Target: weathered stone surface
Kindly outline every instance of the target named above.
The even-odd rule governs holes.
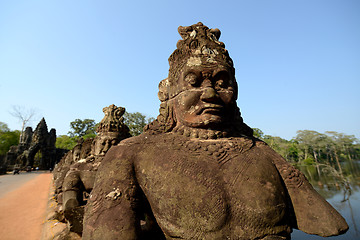
[[[66,154],[56,166],[53,172],[53,176],[55,189],[55,197],[59,203],[59,211],[63,210],[62,209],[62,189],[64,180],[66,175],[70,169],[71,165],[77,162],[81,159],[85,159],[87,157],[91,154],[91,147],[94,139],[92,138],[91,138],[84,140],[81,138],[73,149]]]
[[[303,175],[263,142],[253,137],[251,129],[243,121],[236,103],[237,93],[237,86],[233,64],[223,43],[219,42],[220,33],[219,29],[210,29],[199,23],[188,27],[179,27],[179,32],[183,40],[178,41],[177,48],[169,58],[170,68],[168,78],[159,83],[160,114],[157,119],[146,127],[146,131],[139,136],[123,140],[119,145],[110,149],[103,160],[96,177],[95,184],[85,209],[83,239],[263,239],[290,239],[291,228],[297,228],[305,232],[322,236],[338,235],[346,231],[348,227],[345,221],[312,187]]]

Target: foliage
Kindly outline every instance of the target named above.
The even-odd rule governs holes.
[[[81,137],[85,140],[89,138],[95,138],[96,136],[96,134],[94,133],[91,133],[87,134]]]
[[[6,132],[10,131],[10,130],[7,125],[6,123],[0,122],[0,132]]]
[[[76,144],[80,137],[85,140],[88,138],[93,138],[97,135],[95,131],[98,124],[95,124],[95,121],[91,119],[83,119],[85,120],[77,119],[73,120],[75,121],[70,122],[70,126],[72,130],[67,133],[70,135],[62,135],[57,137],[56,142],[56,147],[59,148],[71,150]],[[123,116],[124,122],[129,128],[131,136],[136,136],[142,133],[145,126],[149,123],[155,119],[151,117],[149,118],[139,112],[131,113],[126,112]]]
[[[303,164],[308,165],[314,165],[315,162],[313,158],[311,157],[309,157],[303,160]]]
[[[295,140],[291,140],[289,141],[280,137],[267,135],[263,135],[262,140],[264,141],[272,148],[286,159],[291,162],[295,162],[298,158],[298,145],[296,141]]]
[[[328,131],[323,134],[315,131],[305,130],[300,130],[302,131],[297,131],[297,135],[295,139],[297,140],[300,148],[299,155],[299,162],[304,162],[309,163],[309,161],[305,161],[310,158],[314,160],[314,164],[317,168],[320,175],[320,165],[324,164],[330,166],[334,169],[338,171],[341,176],[343,173],[341,163],[346,161],[351,163],[355,159],[359,159],[360,155],[358,150],[359,148],[359,140],[353,135],[348,135],[341,133],[333,131]]]
[[[144,115],[139,112],[131,113],[125,112],[124,116],[123,114],[124,122],[130,129],[130,133],[132,136],[136,136],[142,133],[143,131],[143,129],[146,125],[154,120],[152,117],[148,118]]]
[[[261,139],[263,139],[264,135],[263,131],[258,128],[251,128],[253,129],[253,133],[254,137]]]
[[[70,150],[74,148],[80,138],[80,137],[75,136],[73,137],[65,135],[61,135],[56,138],[56,148],[65,149],[66,149]],[[87,134],[81,137],[82,138],[85,140],[89,138],[95,138],[96,136],[95,134],[91,133],[92,134]]]
[[[95,135],[96,134],[95,129],[96,131],[96,125],[94,120],[90,119],[83,119],[85,120],[78,119],[73,120],[75,121],[70,122],[70,128],[73,130],[68,132],[69,133],[71,137],[82,137],[86,135],[91,134]]]
[[[61,135],[57,137],[56,142],[56,147],[59,148],[71,150],[77,143],[80,138],[82,138],[85,140],[88,138],[96,138],[96,133],[95,131],[98,124],[95,124],[95,121],[91,119],[86,119],[82,120],[80,119],[76,119],[70,123],[70,128],[73,130],[68,132],[69,135]],[[142,133],[145,126],[149,123],[155,119],[151,117],[149,118],[139,112],[131,113],[126,112],[123,116],[124,122],[129,128],[131,136],[136,136]]]
[[[65,149],[71,150],[76,145],[77,141],[77,137],[72,137],[65,135],[61,135],[56,138],[56,148]]]
[[[9,150],[11,146],[16,145],[19,143],[20,133],[20,131],[16,130],[11,132],[6,123],[0,122],[0,155],[5,155]]]
[[[328,166],[337,171],[342,175],[343,171],[341,162],[349,162],[351,166],[353,161],[356,159],[360,159],[360,147],[359,140],[353,135],[348,135],[332,131],[328,131],[324,133],[320,133],[312,130],[298,130],[296,137],[289,141],[281,138],[268,135],[264,135],[260,129],[254,128],[254,136],[259,138],[264,141],[277,152],[290,162],[297,165],[314,165],[319,175],[321,174],[320,166]]]

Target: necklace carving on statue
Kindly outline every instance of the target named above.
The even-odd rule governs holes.
[[[180,143],[181,146],[192,152],[195,154],[205,154],[213,158],[217,161],[220,166],[224,165],[227,162],[238,155],[248,150],[252,147],[254,143],[251,139],[241,138],[212,139],[206,140],[201,139],[197,138],[193,138]]]

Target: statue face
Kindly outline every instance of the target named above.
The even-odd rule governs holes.
[[[98,155],[105,155],[105,153],[109,150],[111,146],[116,144],[117,142],[118,144],[118,139],[113,137],[107,136],[98,136],[94,139],[93,146],[93,155],[97,156]]]
[[[74,148],[73,153],[73,161],[76,162],[79,160],[80,160],[80,155],[81,151],[79,147],[75,147],[77,148]]]
[[[198,128],[216,128],[225,123],[228,118],[229,110],[234,106],[235,100],[235,82],[230,70],[220,64],[208,66],[201,65],[197,66],[189,66],[189,63],[185,68],[178,82],[180,88],[184,89],[179,95],[175,97],[174,109],[177,120],[177,124]]]

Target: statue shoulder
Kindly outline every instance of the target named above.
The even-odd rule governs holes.
[[[161,137],[157,135],[155,136],[148,134],[144,133],[137,136],[131,137],[123,140],[118,144],[114,146],[112,146],[105,156],[103,162],[116,161],[120,160],[123,161],[132,161],[138,157],[138,153],[140,152],[144,152],[148,147],[153,146],[158,142]]]
[[[274,151],[271,147],[264,143],[257,142],[256,146],[260,152],[256,155],[263,156],[274,164],[278,171],[284,183],[291,201],[294,213],[294,226],[293,227],[310,234],[314,234],[322,236],[327,236],[338,235],[345,232],[349,228],[343,217],[321,196],[316,191],[307,180],[304,174],[284,159],[281,155]]]
[[[145,132],[137,136],[130,137],[123,140],[117,145],[120,146],[134,146],[138,145],[151,144],[158,141],[166,134],[153,135]]]

